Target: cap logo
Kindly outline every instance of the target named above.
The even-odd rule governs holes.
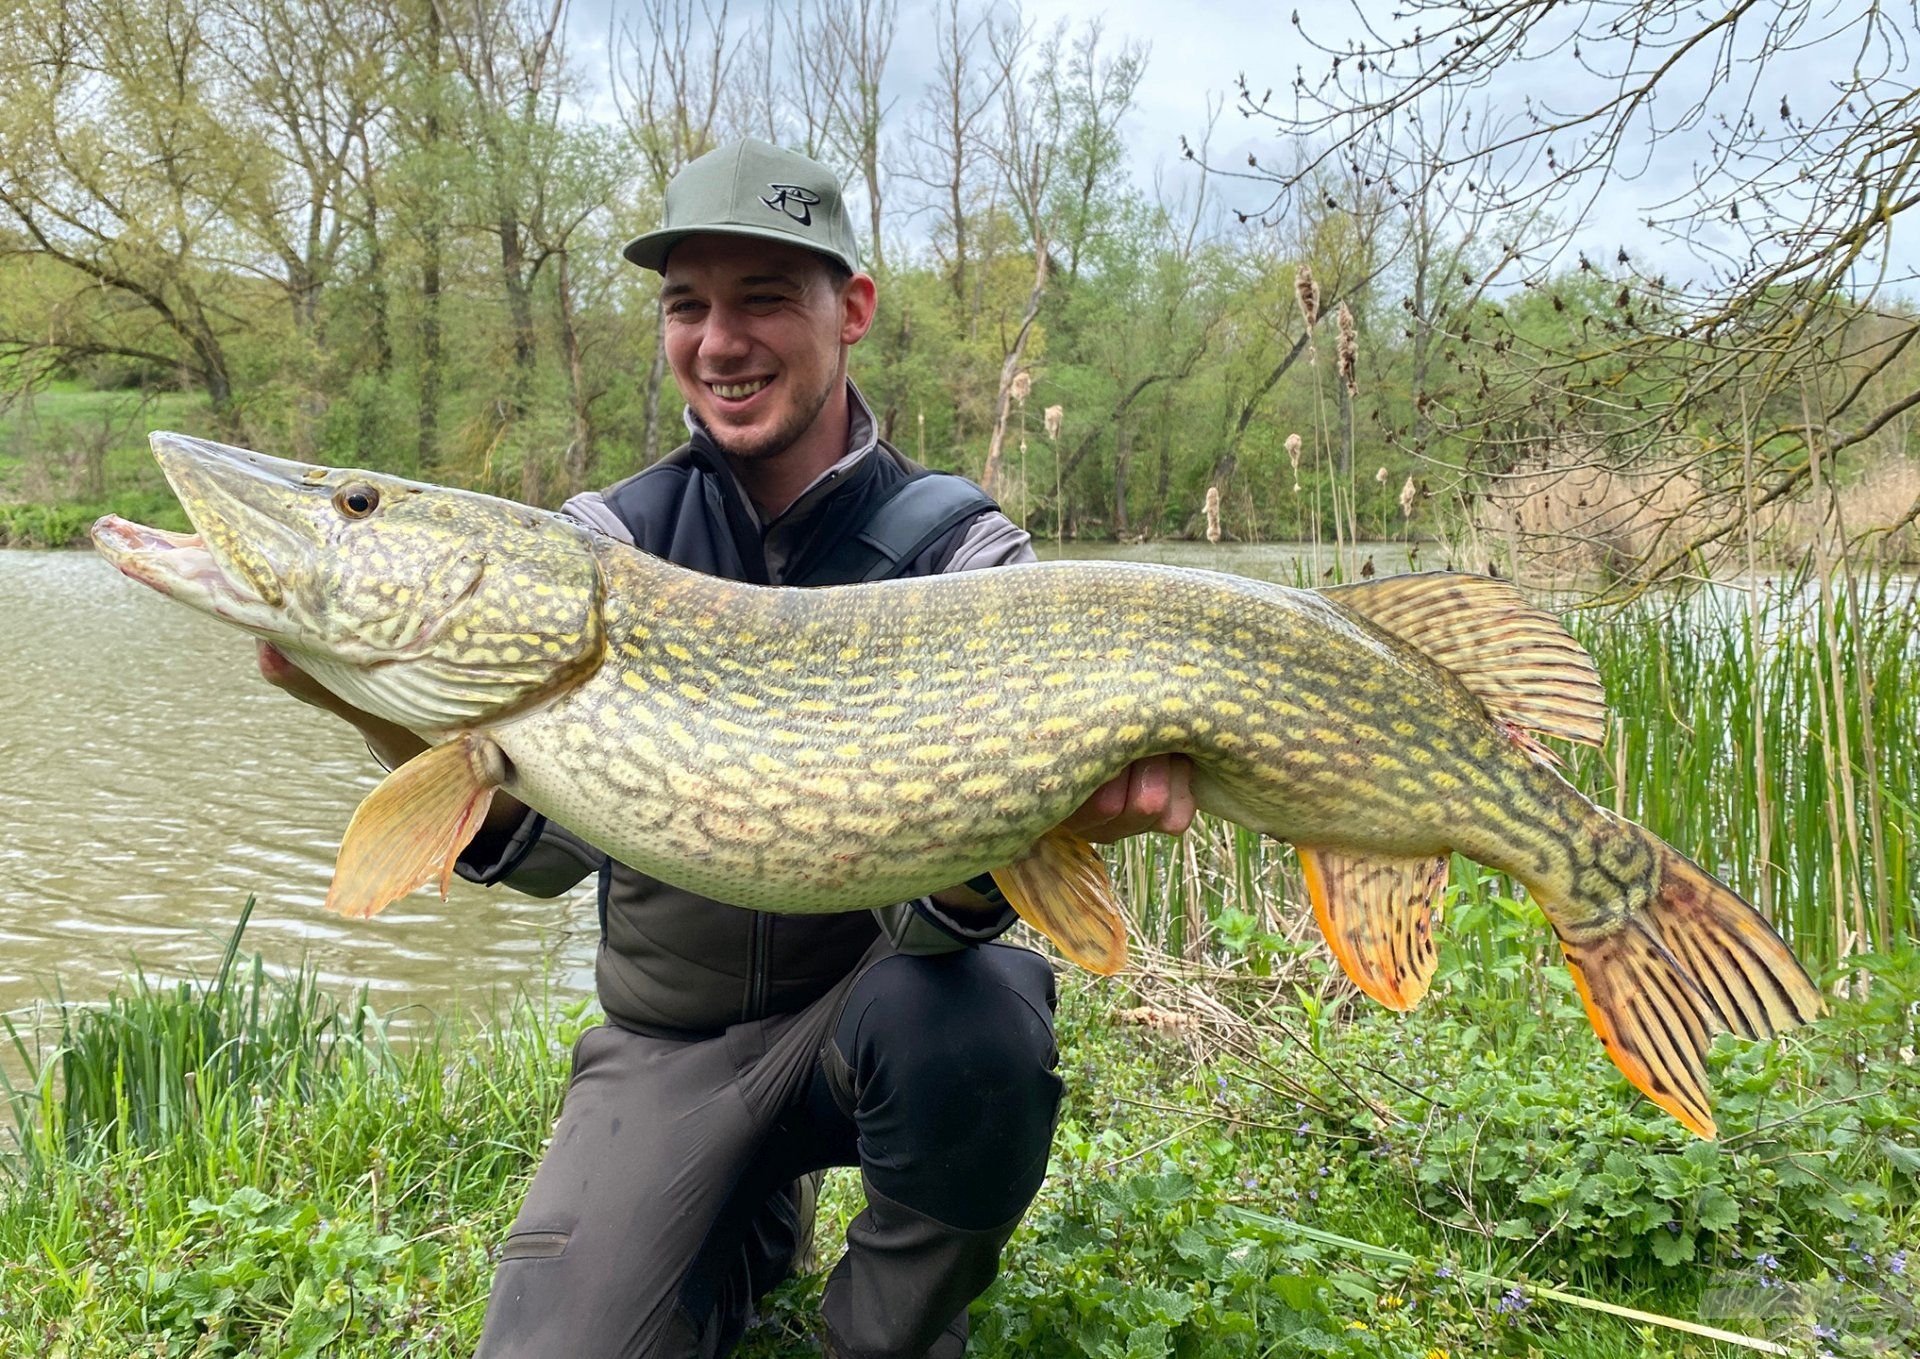
[[[811,226],[811,207],[820,203],[821,199],[818,194],[802,186],[772,183],[768,187],[773,191],[773,195],[761,197],[761,202],[771,209],[782,213],[800,225]]]

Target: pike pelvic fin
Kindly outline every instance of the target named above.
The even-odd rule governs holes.
[[[457,857],[482,824],[496,788],[506,779],[504,756],[489,738],[465,732],[414,757],[391,772],[357,807],[340,847],[326,905],[332,912],[358,918],[370,917],[410,892],[437,880],[443,900],[447,894]]]
[[[1461,573],[1427,572],[1324,588],[1321,593],[1417,649],[1458,678],[1495,719],[1522,730],[1597,746],[1604,740],[1606,714],[1605,694],[1592,659],[1551,614],[1530,603],[1507,581]],[[1528,740],[1529,749],[1552,758],[1544,748]]]
[[[1646,907],[1615,928],[1586,939],[1562,937],[1562,947],[1592,1024],[1613,1061],[1635,1086],[1702,1138],[1716,1136],[1704,1082],[1704,1058],[1717,1032],[1730,1032],[1747,1039],[1763,1039],[1817,1017],[1823,1009],[1820,994],[1784,942],[1752,907],[1692,861],[1640,827],[1623,822],[1622,831],[1648,838],[1657,864],[1654,894]]]
[[[1115,897],[1104,860],[1087,840],[1056,828],[1038,841],[1028,855],[1010,866],[992,871],[994,880],[1020,917],[1054,942],[1069,959],[1095,973],[1109,976],[1124,966],[1127,955],[1126,919]]]
[[[1333,850],[1298,847],[1315,916],[1332,951],[1352,981],[1368,995],[1394,1011],[1410,1010],[1427,994],[1438,960],[1433,934],[1434,908],[1447,881],[1449,858],[1397,859],[1357,857]]]

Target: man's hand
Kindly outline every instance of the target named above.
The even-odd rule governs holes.
[[[1095,843],[1112,843],[1151,830],[1180,836],[1189,828],[1197,809],[1191,787],[1192,764],[1185,755],[1162,755],[1138,760],[1094,792],[1087,801],[1064,821],[1060,828]]]

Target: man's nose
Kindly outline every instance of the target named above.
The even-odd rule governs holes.
[[[744,314],[726,306],[714,306],[709,311],[702,330],[700,354],[703,359],[735,359],[743,357],[750,351],[751,341]]]

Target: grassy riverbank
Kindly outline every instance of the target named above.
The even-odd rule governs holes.
[[[1913,1336],[1920,1080],[1911,1055],[1920,970],[1885,969],[1873,994],[1774,1048],[1722,1046],[1714,1065],[1723,1140],[1699,1144],[1631,1093],[1602,1057],[1559,974],[1515,993],[1483,987],[1471,950],[1449,947],[1435,997],[1412,1019],[1314,998],[1325,979],[1314,964],[1291,981],[1191,976],[1163,966],[1130,980],[1069,983],[1060,1020],[1069,1100],[1047,1185],[976,1316],[977,1353],[1124,1356],[1542,1354],[1600,1358],[1737,1353],[1706,1339],[1589,1310],[1548,1290],[1764,1335],[1842,1355],[1895,1352]],[[402,1044],[356,1001],[275,979],[242,959],[222,982],[124,991],[105,1007],[60,1011],[37,1085],[16,1094],[0,1209],[0,1353],[60,1356],[465,1356],[478,1333],[492,1258],[559,1106],[569,1044],[591,1016],[525,1001],[484,1029],[445,1024]],[[814,1273],[780,1291],[747,1353],[797,1356],[820,1280]],[[844,1174],[831,1180],[821,1238],[829,1264],[856,1185]]]

